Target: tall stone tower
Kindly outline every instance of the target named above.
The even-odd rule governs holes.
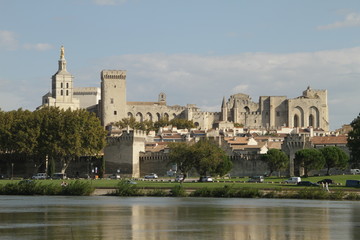
[[[103,126],[106,126],[111,123],[119,121],[127,117],[126,110],[127,110],[126,93],[126,71],[122,70],[103,70],[101,73],[101,118]]]
[[[43,101],[42,106],[49,106],[58,107],[62,109],[68,109],[75,110],[80,108],[79,99],[73,97],[73,81],[74,77],[68,72],[66,68],[65,51],[62,45],[60,53],[60,58],[58,62],[58,70],[52,77],[52,94],[49,93],[43,96]]]

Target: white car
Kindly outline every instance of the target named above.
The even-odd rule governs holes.
[[[36,175],[32,176],[32,179],[47,179],[48,177],[46,173],[37,173]]]
[[[149,174],[144,176],[145,179],[157,179],[158,178],[157,174],[153,173],[151,173]]]
[[[200,182],[213,182],[213,179],[209,176],[204,176],[206,177],[201,177]]]

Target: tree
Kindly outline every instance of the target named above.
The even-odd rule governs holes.
[[[323,157],[323,156],[319,150],[314,148],[309,148],[311,149],[304,149],[300,150],[295,153],[295,161],[300,168],[301,166],[304,170],[304,175],[308,177],[308,172],[311,170],[318,170],[324,167],[325,161]]]
[[[327,175],[330,175],[330,169],[335,167],[338,168],[343,169],[347,166],[348,160],[349,159],[345,152],[341,149],[337,147],[333,146],[330,146],[322,148],[321,147],[320,151],[322,154],[325,161],[325,165],[327,169]]]
[[[360,167],[360,113],[351,123],[352,131],[349,132],[348,137],[348,143],[347,145],[351,153],[351,161],[354,166]]]
[[[187,177],[187,173],[195,166],[195,159],[193,156],[193,146],[192,146],[188,143],[182,142],[178,142],[180,143],[170,143],[169,146],[170,151],[169,152],[169,156],[170,160],[172,163],[176,163],[177,165],[178,170],[183,174],[183,178],[180,182],[182,183]]]
[[[286,168],[288,166],[289,162],[289,158],[285,153],[278,149],[271,149],[269,150],[268,150],[267,154],[264,155],[263,154],[261,159],[267,164],[270,171],[269,174],[270,177],[274,171],[279,171]]]
[[[229,172],[232,167],[232,163],[229,159],[225,152],[217,145],[213,142],[209,140],[201,140],[194,145],[193,156],[195,159],[195,168],[200,176],[200,180],[202,176],[213,175],[218,175],[222,176]]]

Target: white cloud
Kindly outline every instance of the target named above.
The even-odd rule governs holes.
[[[338,21],[334,23],[316,27],[320,30],[326,30],[338,28],[351,27],[359,27],[360,25],[360,14],[358,13],[348,13],[343,21]]]
[[[118,5],[123,4],[127,2],[127,0],[93,0],[93,2],[97,5]]]
[[[127,95],[128,101],[156,101],[159,93],[163,91],[167,94],[167,100],[169,105],[185,105],[191,103],[196,104],[204,109],[215,109],[217,105],[219,112],[222,99],[236,93],[246,93],[257,103],[259,96],[286,96],[291,99],[300,96],[309,85],[314,89],[328,89],[330,121],[335,118],[336,122],[331,122],[331,126],[338,127],[342,124],[350,122],[358,113],[354,103],[360,101],[360,96],[357,91],[360,87],[360,48],[355,48],[331,51],[308,52],[287,54],[257,53],[247,53],[236,55],[220,56],[180,55],[153,54],[135,55],[124,55],[103,59],[90,69],[86,69],[87,73],[92,72],[92,76],[97,76],[102,69],[127,69]],[[77,82],[82,80],[77,77]]]
[[[18,45],[18,41],[17,41],[15,33],[11,32],[12,31],[0,30],[0,49],[10,50],[14,50],[16,49]]]
[[[24,44],[23,47],[28,50],[31,50],[44,51],[48,50],[54,47],[50,44],[44,43],[38,43],[36,44]]]

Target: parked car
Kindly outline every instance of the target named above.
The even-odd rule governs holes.
[[[158,175],[154,173],[150,173],[150,174],[144,176],[145,179],[157,179],[158,177]]]
[[[324,179],[319,181],[316,183],[321,184],[327,184],[325,183],[330,184],[334,184],[335,182],[331,179]]]
[[[346,187],[360,187],[360,180],[346,180]]]
[[[300,186],[317,186],[318,188],[319,184],[308,181],[300,181],[302,182],[298,182],[297,185]]]
[[[52,179],[67,179],[67,177],[65,173],[54,173],[52,177]]]
[[[253,176],[253,178],[252,176],[248,182],[256,182],[260,183],[264,182],[264,177],[262,176]]]
[[[213,180],[211,176],[205,176],[200,178],[200,182],[213,182]]]
[[[184,178],[184,176],[182,175],[177,175],[175,179],[176,182],[179,182],[183,180]]]
[[[42,179],[47,179],[48,177],[49,176],[45,173],[37,173],[36,175],[32,176],[32,179],[38,180],[37,179],[39,180]]]
[[[112,174],[110,177],[110,179],[120,179],[121,178],[120,174]]]
[[[285,179],[285,183],[293,183],[297,184],[297,183],[301,182],[301,178],[299,177],[292,177],[290,178],[286,180]]]
[[[360,169],[350,169],[350,173],[353,174],[360,174]]]

